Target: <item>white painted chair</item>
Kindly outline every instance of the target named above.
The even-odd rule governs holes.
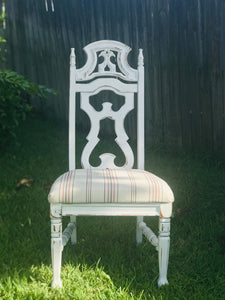
[[[141,244],[143,233],[159,252],[159,273],[158,286],[168,284],[167,277],[170,237],[170,220],[174,198],[173,193],[166,182],[151,173],[144,170],[144,70],[142,49],[139,50],[138,63],[138,69],[131,68],[127,61],[127,56],[131,49],[123,43],[109,40],[103,40],[87,45],[84,49],[87,55],[87,63],[81,68],[76,70],[74,48],[71,52],[70,63],[70,88],[69,111],[69,171],[59,177],[54,183],[48,197],[50,203],[51,227],[51,247],[53,274],[52,287],[62,286],[60,275],[61,269],[61,260],[63,248],[71,237],[71,241],[74,245],[77,239],[76,228],[76,216],[82,215],[109,216],[137,216],[137,225],[136,236],[137,244]],[[107,153],[100,155],[101,163],[98,167],[91,166],[89,160],[92,151],[99,142],[100,121],[106,118],[114,120],[115,125],[116,141],[126,157],[126,162],[121,168],[114,164],[115,155]],[[80,93],[80,106],[90,118],[91,128],[87,137],[87,141],[81,156],[82,169],[76,169],[75,160],[75,102],[77,93]],[[127,115],[134,107],[134,97],[137,93],[137,169],[132,169],[134,162],[134,154],[128,142],[128,138],[124,126],[124,120]],[[107,90],[124,97],[124,104],[116,112],[112,108],[112,103],[104,102],[101,111],[95,110],[89,101],[90,96],[97,95],[103,90]],[[158,238],[143,221],[143,216],[159,216],[159,233]],[[70,222],[62,233],[62,216],[70,216]]]

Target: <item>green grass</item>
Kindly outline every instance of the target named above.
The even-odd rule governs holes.
[[[52,290],[50,286],[52,278],[50,250],[50,229],[48,196],[49,186],[59,175],[67,170],[68,163],[67,146],[67,128],[35,118],[26,122],[18,131],[18,143],[0,155],[0,299],[141,299],[225,299],[225,208],[225,170],[223,161],[206,156],[200,157],[170,152],[155,148],[149,149],[146,154],[147,161],[146,168],[168,181],[174,191],[176,200],[174,206],[171,231],[171,245],[168,275],[170,285],[157,289],[158,265],[157,252],[146,240],[137,248],[135,240],[135,217],[78,217],[78,242],[76,246],[67,245],[63,251],[62,278],[64,285],[62,289]],[[17,189],[16,185],[23,178],[31,178],[35,180],[31,187]],[[157,232],[157,218],[146,218],[146,222]]]

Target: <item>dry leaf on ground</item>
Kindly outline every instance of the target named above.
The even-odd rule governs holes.
[[[25,178],[21,179],[18,183],[16,187],[19,188],[24,187],[22,186],[29,187],[34,183],[34,179],[31,178],[27,179],[29,178]]]

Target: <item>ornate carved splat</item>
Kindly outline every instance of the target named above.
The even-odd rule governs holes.
[[[125,102],[123,106],[117,111],[112,111],[112,103],[106,102],[102,104],[102,111],[96,111],[90,103],[89,100],[90,96],[96,95],[107,87],[99,87],[96,91],[87,93],[81,93],[81,108],[86,112],[90,119],[91,123],[91,129],[87,137],[88,142],[84,148],[82,154],[81,158],[82,166],[85,168],[132,168],[134,161],[134,157],[133,152],[128,142],[128,137],[125,131],[124,124],[124,120],[126,116],[134,107],[134,97],[133,93],[124,92],[120,92],[116,91],[113,87],[108,86],[106,90],[111,90],[115,92],[120,95],[125,97]],[[115,140],[123,152],[125,156],[126,160],[125,164],[121,167],[116,166],[114,163],[115,155],[110,153],[105,153],[100,155],[101,163],[98,167],[92,167],[90,164],[89,159],[92,152],[98,143],[100,141],[98,137],[100,129],[100,121],[106,118],[109,118],[115,121],[115,132],[117,136]]]
[[[103,73],[107,72],[106,68],[108,67],[109,70],[107,71],[112,72],[116,72],[116,65],[111,61],[111,57],[115,57],[115,55],[112,51],[107,49],[107,50],[102,51],[99,55],[99,57],[103,57],[104,59],[104,61],[100,64],[98,66],[98,71],[99,73]]]
[[[134,163],[134,157],[133,152],[128,142],[128,138],[124,126],[124,121],[127,115],[134,107],[134,95],[137,94],[137,119],[138,123],[137,136],[137,167],[144,170],[144,106],[143,102],[144,96],[144,71],[142,50],[139,50],[138,69],[133,69],[128,63],[128,55],[131,49],[126,45],[120,42],[108,40],[104,40],[89,44],[84,49],[88,59],[82,68],[76,69],[75,56],[73,48],[71,54],[70,81],[70,132],[69,136],[70,154],[70,170],[74,169],[76,164],[75,151],[75,124],[76,94],[80,92],[80,101],[81,109],[85,111],[90,118],[91,128],[87,138],[87,143],[83,150],[81,161],[83,168],[88,168],[92,167],[89,161],[92,152],[99,142],[100,121],[106,118],[114,119],[116,137],[115,141],[121,149],[125,157],[125,164],[120,167],[114,164],[115,154],[105,153],[100,156],[101,161],[100,165],[93,168],[132,168]],[[89,98],[94,95],[98,95],[102,90],[109,90],[118,95],[123,96],[125,101],[118,111],[112,110],[112,105],[107,98],[102,105],[102,109],[98,112],[90,103]]]

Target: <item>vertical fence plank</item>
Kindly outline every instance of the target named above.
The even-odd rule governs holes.
[[[45,102],[40,104],[36,103],[38,109],[46,112],[47,116],[67,120],[68,116],[68,77],[69,55],[71,46],[76,49],[77,63],[78,68],[84,64],[86,58],[82,48],[89,43],[101,39],[115,39],[130,45],[133,50],[129,58],[131,65],[136,68],[138,48],[143,48],[145,60],[146,136],[148,142],[154,143],[161,142],[177,147],[195,150],[211,150],[217,152],[225,152],[225,98],[224,86],[225,58],[225,2],[216,0],[191,0],[187,1],[173,0],[113,0],[87,0],[79,1],[67,0],[55,1],[55,11],[45,11],[44,1],[28,0],[5,0],[7,17],[7,66],[25,75],[34,81],[51,87],[59,91],[58,96],[50,96]],[[134,132],[136,118],[130,114],[125,122],[129,132]],[[88,121],[82,113],[78,123],[83,130],[87,127]],[[134,133],[133,140],[137,139]]]

